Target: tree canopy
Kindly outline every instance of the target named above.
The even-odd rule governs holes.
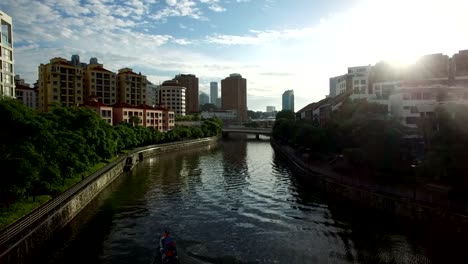
[[[0,98],[0,113],[3,117],[0,133],[0,166],[2,170],[0,177],[0,207],[7,205],[20,198],[31,195],[55,194],[54,186],[73,175],[84,172],[91,166],[103,160],[108,160],[124,149],[184,139],[198,138],[218,135],[221,131],[222,123],[219,119],[210,119],[203,122],[201,127],[178,127],[166,133],[139,125],[141,120],[134,118],[131,123],[124,123],[112,126],[100,118],[95,112],[83,107],[68,107],[56,106],[51,112],[40,113],[28,108],[16,99],[6,98]]]

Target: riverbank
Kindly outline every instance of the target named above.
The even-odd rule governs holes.
[[[288,160],[295,170],[300,171],[303,179],[315,185],[326,193],[363,207],[370,208],[393,215],[407,218],[426,223],[438,224],[442,223],[454,231],[459,233],[468,234],[468,216],[450,211],[444,204],[445,199],[437,198],[438,190],[431,192],[427,190],[414,189],[401,186],[394,188],[390,186],[379,185],[375,182],[370,182],[365,179],[352,177],[335,172],[331,168],[316,166],[318,165],[308,163],[295,154],[295,150],[272,139],[271,144],[274,149]]]
[[[7,228],[0,233],[0,263],[21,263],[26,260],[31,253],[40,249],[42,244],[49,239],[59,230],[75,217],[94,197],[116,178],[122,175],[127,158],[131,157],[134,162],[137,163],[152,156],[167,152],[193,147],[216,145],[218,138],[216,137],[157,145],[153,145],[133,150],[128,153],[117,158],[117,159],[83,180],[55,198],[49,201],[28,215]]]

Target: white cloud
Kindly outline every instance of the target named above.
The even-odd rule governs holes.
[[[261,45],[269,43],[273,41],[283,40],[298,39],[304,38],[313,33],[315,29],[313,28],[301,28],[303,29],[275,30],[250,30],[250,34],[242,35],[229,35],[217,34],[210,36],[208,36],[205,40],[209,43],[221,44],[226,45]]]
[[[197,6],[196,2],[192,0],[181,0],[177,1],[173,0],[167,0],[166,2],[169,6],[159,11],[152,17],[157,20],[165,19],[169,17],[190,17],[197,20],[206,19],[203,15],[201,11]]]

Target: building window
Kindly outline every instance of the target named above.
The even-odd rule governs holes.
[[[124,111],[124,115],[126,116],[127,115],[127,111]]]

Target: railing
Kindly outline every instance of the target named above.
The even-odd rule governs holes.
[[[205,139],[193,140],[186,141],[153,145],[135,149],[128,153],[117,158],[117,160],[113,161],[84,179],[67,190],[55,198],[47,202],[22,218],[18,220],[0,232],[0,258],[4,256],[7,252],[7,250],[12,239],[17,238],[13,243],[16,243],[31,232],[24,232],[34,230],[39,224],[42,221],[49,217],[65,204],[78,193],[103,174],[112,168],[117,164],[122,162],[128,156],[142,151],[169,146],[183,146],[195,142],[207,142],[212,140],[210,137]]]
[[[122,161],[125,157],[121,156],[115,161],[106,165],[106,166],[95,172],[90,176],[87,177],[64,192],[57,197],[44,204],[37,209],[17,221],[9,226],[5,229],[1,231],[0,236],[0,248],[3,248],[7,242],[21,234],[25,234],[24,229],[33,229],[37,226],[36,224],[50,216],[55,210],[55,209],[59,208],[65,204],[77,193],[97,178],[102,174],[106,172],[118,163]],[[4,255],[3,252],[0,257]]]

